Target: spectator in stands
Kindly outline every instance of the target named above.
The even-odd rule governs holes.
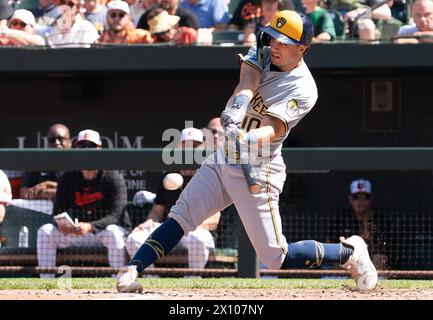
[[[166,11],[171,15],[179,16],[180,18],[179,23],[178,23],[180,27],[188,27],[192,28],[196,30],[198,29],[198,22],[197,18],[193,12],[185,8],[179,6],[179,0],[162,0],[159,6],[148,10],[140,18],[137,27],[147,30],[149,29],[148,21],[149,19],[148,15],[157,8],[160,8]]]
[[[433,42],[433,0],[415,0],[412,4],[411,8],[412,16],[414,23],[401,27],[397,33],[397,37],[403,37],[395,41],[398,43],[410,43],[429,42]]]
[[[140,20],[143,20],[144,22],[148,20],[146,17],[146,13],[153,9],[157,8],[160,6],[161,0],[139,0],[129,5],[131,6],[130,7],[130,11],[131,19],[136,27],[139,28],[148,30],[148,28],[144,28],[142,24],[140,24]]]
[[[166,219],[170,209],[176,202],[182,190],[195,174],[196,170],[182,170],[178,173],[183,177],[183,184],[176,189],[170,188],[171,190],[164,188],[164,177],[157,192],[152,209],[148,215],[146,221],[136,227],[126,240],[126,248],[129,255],[133,257],[137,251],[155,229]],[[220,212],[218,212],[206,220],[194,231],[183,237],[179,245],[188,250],[188,267],[203,269],[207,263],[210,249],[215,247],[215,241],[214,237],[220,217]],[[181,134],[181,143],[182,147],[191,147],[195,148],[201,146],[203,142],[203,132],[195,128],[185,128]]]
[[[180,6],[188,9],[193,12],[196,16],[199,24],[199,28],[210,28],[212,32],[214,31],[225,30],[230,20],[228,8],[227,4],[225,0],[181,0]]]
[[[33,200],[40,199],[54,200],[57,189],[57,182],[62,173],[63,172],[25,172],[20,192],[20,197],[23,199]],[[70,130],[64,124],[57,123],[55,124],[51,125],[47,133],[48,148],[67,149],[71,148]]]
[[[0,224],[4,219],[6,211],[6,207],[11,203],[12,199],[12,192],[10,183],[7,176],[6,175],[1,169],[0,172]]]
[[[195,42],[197,37],[197,32],[195,29],[183,26],[182,28],[178,25],[180,18],[179,16],[169,15],[168,12],[160,8],[152,10],[148,17],[149,30],[153,37],[155,43],[163,43],[186,44],[191,44]]]
[[[7,0],[0,0],[0,27],[5,27],[7,26],[7,22],[12,15],[14,10],[12,8]]]
[[[208,123],[205,129],[204,128],[204,133],[206,148],[212,149],[216,149],[223,141],[224,133],[223,127],[221,125],[220,121],[220,117],[213,117]]]
[[[47,27],[54,27],[57,19],[60,15],[59,9],[56,5],[54,0],[38,0],[38,4],[36,8],[30,9],[34,16],[36,21],[36,24],[40,26]],[[46,27],[41,30],[47,30]]]
[[[180,4],[179,6],[180,0],[162,0],[160,7],[165,10],[171,15],[175,15],[180,17],[179,24],[180,27],[184,26],[189,27],[194,29],[198,29],[199,27],[199,23],[197,18],[195,14],[190,10],[180,6]]]
[[[332,18],[326,9],[322,8],[320,5],[321,0],[300,0],[305,10],[306,15],[311,19],[314,27],[314,33],[313,42],[329,41],[335,39],[336,35],[334,24]]]
[[[260,28],[268,24],[271,20],[275,13],[282,10],[291,10],[294,8],[293,3],[289,0],[261,0],[259,3],[259,14],[260,14],[258,19],[251,19],[244,27],[244,44],[248,45],[252,45],[256,40],[256,35],[260,32]]]
[[[376,40],[379,36],[379,32],[374,21],[381,20],[387,21],[391,19],[392,16],[390,7],[392,6],[392,0],[390,0],[371,11],[373,6],[379,4],[384,0],[366,0],[363,5],[360,0],[330,0],[328,3],[327,8],[339,11],[342,15],[345,21],[347,21],[349,28],[349,34],[354,34],[355,37],[359,37],[363,40]],[[361,15],[363,15],[359,21],[362,26],[355,26],[353,25],[355,18]],[[352,31],[359,27],[363,30],[359,34]]]
[[[99,43],[122,43],[126,44],[143,43],[153,43],[154,41],[149,31],[135,28],[130,18],[129,12],[130,13],[128,4],[125,1],[113,0],[107,4],[108,11],[107,12],[107,30],[103,34],[99,40]]]
[[[106,16],[107,10],[106,5],[101,2],[101,0],[84,0],[83,3],[83,7],[85,10],[84,15],[85,19],[91,22],[95,27],[99,34],[103,33],[106,20]]]
[[[54,28],[50,30],[47,36],[49,44],[55,47],[57,46],[68,47],[88,47],[96,41],[99,37],[98,32],[92,23],[86,20],[81,12],[81,7],[80,0],[59,0],[59,8],[61,15],[57,20]]]
[[[9,19],[7,27],[0,27],[0,41],[1,45],[37,45],[41,46],[45,45],[45,39],[36,33],[34,28],[35,26],[35,19],[33,15],[30,11],[23,9],[19,9],[14,12],[13,16]]]
[[[379,226],[383,229],[383,219],[376,211],[373,206],[373,199],[372,186],[370,181],[363,179],[354,179],[350,185],[350,193],[348,197],[348,201],[351,207],[351,212],[346,212],[336,217],[336,225],[330,226],[330,236],[327,242],[332,242],[342,236],[346,237],[350,235],[358,235],[362,237],[368,245],[369,252],[373,263],[377,269],[383,269],[387,267],[386,245],[383,230],[380,229]]]
[[[109,265],[114,268],[119,268],[126,262],[124,237],[127,231],[129,217],[121,215],[127,202],[127,193],[126,186],[123,176],[117,171],[93,170],[83,170],[67,172],[60,178],[53,211],[53,216],[63,212],[68,212],[72,219],[76,218],[80,222],[68,227],[59,227],[53,224],[45,224],[39,228],[37,236],[37,246],[38,266],[43,267],[55,267],[57,248],[65,248],[71,246],[103,246],[107,248]],[[93,130],[84,130],[79,132],[76,144],[77,148],[101,149],[102,145],[99,133]],[[52,274],[41,274],[41,277],[52,277]]]
[[[229,24],[229,29],[234,30],[244,30],[248,26],[252,25],[254,26],[260,23],[261,13],[261,0],[241,0],[238,4],[234,12]]]

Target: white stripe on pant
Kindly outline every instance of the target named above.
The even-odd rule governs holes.
[[[39,228],[37,236],[37,246],[38,266],[50,268],[56,266],[56,256],[57,248],[66,248],[72,246],[80,246],[84,247],[89,246],[96,246],[101,245],[107,248],[108,252],[108,258],[110,267],[115,268],[119,268],[125,265],[127,261],[125,249],[125,240],[124,238],[127,232],[123,227],[113,224],[106,227],[106,229],[101,231],[96,234],[90,233],[81,236],[67,235],[63,234],[52,224],[45,224]],[[54,277],[54,274],[40,274],[41,278]]]

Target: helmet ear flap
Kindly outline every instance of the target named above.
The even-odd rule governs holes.
[[[272,37],[268,34],[262,31],[261,33],[260,31],[259,38],[258,36],[260,42],[262,46],[270,46],[271,38]]]

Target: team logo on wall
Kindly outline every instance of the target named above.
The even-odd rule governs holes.
[[[298,116],[299,112],[299,108],[298,108],[296,100],[293,100],[293,99],[289,101],[287,105],[287,111],[286,111],[288,115],[292,118]]]
[[[282,17],[280,17],[279,19],[278,17],[276,24],[277,28],[282,28],[286,23],[286,19]]]

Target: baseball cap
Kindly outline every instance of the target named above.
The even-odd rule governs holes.
[[[155,34],[168,31],[178,23],[180,19],[180,17],[175,15],[171,15],[166,11],[162,11],[162,12],[148,21],[149,26],[149,30],[151,34]]]
[[[111,0],[107,5],[107,11],[114,10],[119,10],[124,12],[129,15],[130,13],[130,11],[128,3],[124,1],[118,0]]]
[[[32,12],[29,11],[25,9],[20,9],[16,10],[10,19],[11,20],[19,20],[25,23],[25,24],[35,26],[36,22],[35,23],[35,18]]]
[[[356,179],[351,182],[350,189],[351,194],[362,193],[366,193],[371,194],[372,190],[371,182],[367,180],[363,179]]]
[[[204,135],[202,130],[196,128],[190,127],[182,130],[181,135],[181,142],[188,141],[188,140],[197,141],[203,143],[204,141]]]
[[[101,139],[100,138],[100,134],[96,131],[89,129],[84,130],[80,131],[77,137],[77,143],[76,141],[77,146],[86,142],[90,142],[94,144],[96,148],[97,147],[101,147],[102,145]]]
[[[283,10],[276,13],[269,24],[266,26],[261,28],[260,30],[266,33],[280,42],[284,44],[302,45],[309,46],[314,34],[314,28],[311,20],[305,14],[290,10]]]

